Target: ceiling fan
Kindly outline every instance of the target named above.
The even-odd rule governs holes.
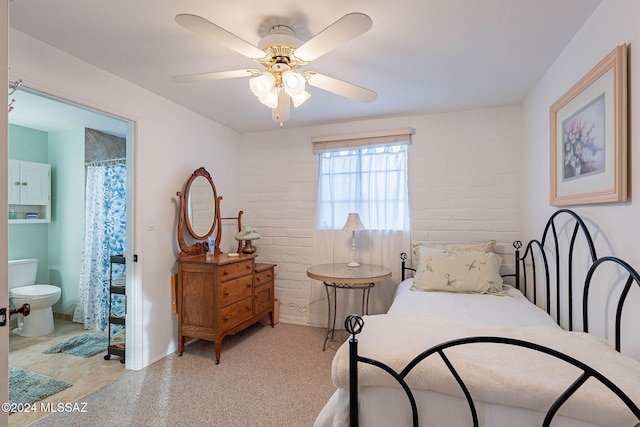
[[[264,69],[245,69],[174,76],[172,82],[188,82],[245,77],[251,77],[249,81],[251,91],[262,103],[272,109],[272,119],[282,125],[290,117],[290,102],[297,108],[311,96],[306,90],[307,84],[359,102],[370,102],[375,100],[377,95],[374,91],[313,71],[299,72],[299,68],[369,30],[373,24],[370,17],[361,13],[349,13],[332,24],[306,42],[297,39],[292,28],[286,25],[276,25],[270,28],[269,34],[261,39],[257,47],[202,17],[191,14],[178,14],[175,19],[178,24],[198,34],[209,38],[261,64]]]

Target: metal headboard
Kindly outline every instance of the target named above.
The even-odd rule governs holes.
[[[536,256],[541,255],[543,266],[546,299],[544,309],[551,315],[552,304],[551,296],[555,294],[556,320],[560,324],[562,317],[562,283],[566,283],[567,292],[565,296],[567,301],[568,315],[568,329],[573,330],[574,311],[572,298],[574,285],[574,256],[576,252],[576,244],[582,235],[586,243],[590,258],[589,262],[594,264],[597,259],[594,243],[588,228],[579,215],[569,209],[560,209],[553,214],[546,223],[541,240],[531,240],[526,246],[522,255],[520,251],[523,246],[522,241],[515,241],[513,245],[515,249],[515,286],[535,304],[539,306],[537,297],[538,281],[536,263]],[[568,249],[564,253],[560,244],[559,233],[562,229],[571,233]],[[548,254],[548,247],[550,249],[555,268],[555,274],[554,281],[551,280],[550,265]],[[532,292],[528,292],[529,277],[526,265],[527,260],[531,263]],[[567,277],[561,277],[562,270],[558,267],[566,259],[566,269]]]
[[[591,286],[593,276],[597,269],[603,265],[613,263],[623,268],[624,272],[627,276],[625,284],[618,300],[615,321],[615,348],[619,353],[621,350],[621,323],[624,304],[630,290],[634,283],[640,287],[640,276],[638,272],[626,262],[618,258],[607,256],[596,260],[589,270],[585,282],[585,286],[583,292],[583,331],[589,333],[589,297]]]
[[[406,266],[407,253],[403,252],[400,255],[402,267],[401,268],[401,281],[404,281],[406,277],[405,276],[405,271],[407,270],[411,271],[416,272],[416,269],[409,267]]]

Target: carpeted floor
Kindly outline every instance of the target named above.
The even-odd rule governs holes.
[[[280,323],[273,328],[257,324],[238,334],[224,339],[220,364],[215,366],[213,343],[198,340],[187,347],[183,355],[172,354],[140,371],[129,371],[112,383],[77,401],[86,405],[85,413],[55,413],[40,420],[32,426],[101,426],[128,425],[160,426],[175,425],[218,426],[311,426],[317,415],[335,390],[330,376],[331,362],[338,344],[333,342],[326,351],[322,351],[325,329]]]

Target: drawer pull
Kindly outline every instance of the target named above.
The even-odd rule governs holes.
[[[229,316],[225,316],[224,319],[225,321],[229,321],[230,317]]]
[[[225,291],[223,294],[224,297],[229,296],[229,291]]]

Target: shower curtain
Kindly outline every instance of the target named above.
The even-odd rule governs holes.
[[[85,216],[85,231],[77,306],[75,310],[73,320],[84,324],[85,329],[106,330],[108,326],[109,306],[110,256],[124,254],[126,231],[126,168],[124,160],[113,160],[106,162],[98,162],[86,164]],[[114,277],[124,275],[123,265],[114,265]],[[123,296],[114,295],[113,305],[124,303]],[[114,298],[121,297],[119,301]]]

